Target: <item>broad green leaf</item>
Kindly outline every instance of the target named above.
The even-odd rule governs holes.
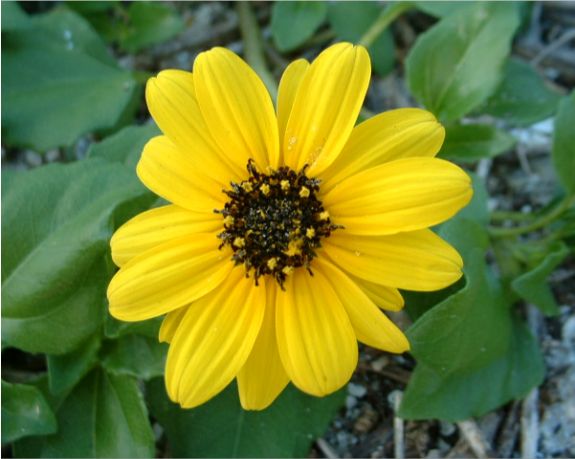
[[[4,165],[1,170],[1,195],[5,196],[11,186],[16,180],[19,175],[23,174],[27,171],[25,170],[13,168],[10,168]]]
[[[97,356],[101,343],[101,339],[99,334],[95,334],[82,344],[76,350],[60,356],[52,355],[47,356],[47,360],[49,381],[49,389],[51,393],[56,396],[60,396],[69,392],[93,367],[97,361]]]
[[[555,168],[557,174],[560,182],[568,194],[575,194],[575,129],[572,127],[575,126],[575,90],[567,97],[563,98],[559,105],[559,109],[555,121],[555,128],[553,142],[552,155]]]
[[[116,7],[120,0],[91,1],[80,2],[73,0],[68,0],[65,2],[66,6],[83,15],[88,17],[93,14],[96,14],[106,12]]]
[[[419,37],[408,58],[406,67],[408,83],[412,93],[418,101],[444,121],[456,120],[476,108],[492,94],[501,80],[504,61],[509,53],[512,37],[519,23],[517,7],[513,3],[507,2],[484,3],[480,2],[469,8],[463,8],[445,18]]]
[[[105,336],[108,338],[114,339],[131,334],[135,334],[150,338],[158,339],[159,334],[159,330],[163,319],[160,317],[153,318],[148,320],[136,322],[123,322],[116,319],[109,315],[107,315],[104,327]]]
[[[284,52],[292,51],[309,39],[326,18],[327,8],[326,2],[322,1],[297,1],[275,2],[272,7],[271,29],[275,44],[279,51]]]
[[[418,362],[434,370],[439,376],[444,377],[453,374],[480,369],[503,354],[508,347],[510,327],[509,307],[505,301],[500,287],[487,267],[484,260],[485,252],[482,247],[470,252],[464,268],[467,283],[465,287],[421,316],[407,332],[412,348],[412,353]]]
[[[507,350],[488,364],[475,370],[442,376],[424,363],[419,362],[412,376],[403,398],[399,413],[404,419],[440,419],[448,421],[456,421],[482,415],[514,399],[521,399],[534,387],[542,382],[544,375],[544,364],[538,343],[520,320],[513,319]]]
[[[343,391],[321,398],[315,398],[302,393],[290,385],[271,406],[263,411],[244,411],[240,406],[236,389],[234,383],[211,401],[195,409],[183,410],[168,400],[162,379],[157,379],[148,383],[146,391],[151,411],[165,430],[168,438],[171,456],[176,457],[307,457],[312,442],[324,432],[343,402]]]
[[[474,161],[479,159],[493,157],[510,150],[515,145],[516,141],[514,137],[501,130],[489,125],[453,125],[446,128],[446,135],[445,142],[439,154],[440,157],[462,161]]]
[[[58,7],[46,14],[35,17],[35,21],[34,25],[36,29],[46,32],[46,37],[39,33],[29,34],[27,46],[37,45],[43,48],[49,46],[56,50],[66,49],[66,50],[82,52],[96,59],[113,67],[117,66],[115,61],[107,47],[97,33],[87,21],[77,14],[64,7]],[[45,40],[40,43],[39,40]]]
[[[116,125],[132,100],[136,89],[136,83],[129,72],[119,69],[109,54],[105,46],[86,21],[71,11],[64,9],[57,9],[52,12],[34,17],[33,26],[28,29],[12,31],[3,36],[2,57],[2,135],[7,144],[44,151],[55,147],[71,145],[79,136],[93,131],[111,128]]]
[[[17,449],[17,454],[21,456],[35,454],[41,457],[154,457],[154,436],[148,420],[147,410],[135,379],[128,376],[120,376],[110,375],[101,370],[94,370],[86,376],[60,404],[56,413],[59,428],[57,434],[43,437],[32,442],[22,442]]]
[[[124,164],[134,170],[141,155],[144,145],[153,137],[161,133],[156,126],[151,124],[140,126],[131,126],[127,127],[98,143],[92,145],[88,153],[88,157],[97,157],[105,159],[112,162],[119,162]]]
[[[469,1],[460,1],[456,2],[452,1],[421,1],[415,2],[416,8],[430,15],[435,17],[440,18],[451,15],[462,8],[468,7],[474,3],[468,0]]]
[[[114,126],[118,121],[130,99],[135,88],[135,83],[128,72],[104,64],[85,54],[72,51],[25,49],[18,52],[3,51],[2,62],[3,99],[2,110],[3,137],[8,144],[33,148],[41,151],[60,146],[69,146],[80,136],[89,132]]]
[[[4,32],[12,30],[24,29],[30,27],[31,22],[27,14],[22,9],[17,1],[5,1],[0,3],[1,13],[1,31]]]
[[[59,354],[70,352],[91,335],[101,325],[105,309],[105,291],[112,267],[105,255],[109,250],[108,244],[114,227],[128,217],[148,207],[153,197],[124,166],[90,158],[75,164],[45,166],[18,176],[2,200],[2,325],[3,339],[9,344],[26,351]]]
[[[517,125],[529,125],[547,118],[554,114],[561,97],[558,93],[546,86],[544,80],[531,65],[519,60],[511,59],[505,65],[504,78],[495,92],[479,110],[481,113],[485,113]]]
[[[103,359],[102,364],[110,373],[129,375],[146,380],[163,375],[164,373],[165,360],[168,347],[166,343],[160,343],[157,338],[148,338],[141,336],[131,334],[111,342]]]
[[[328,2],[327,18],[338,40],[354,42],[358,42],[363,35],[378,17],[383,9],[376,2],[362,1],[337,1],[339,2]],[[374,70],[382,76],[387,74],[393,69],[395,61],[395,47],[392,33],[388,28],[380,35],[368,49]]]
[[[125,50],[131,53],[137,52],[149,46],[167,41],[181,32],[184,28],[184,22],[178,14],[171,6],[162,3],[137,1],[131,3],[127,10],[128,26],[124,28],[120,28],[119,37],[120,46]]]
[[[3,381],[1,382],[2,396],[1,419],[2,430],[1,434],[2,438],[2,444],[10,442],[26,436],[49,434],[56,432],[57,428],[56,418],[41,392],[36,388],[32,386],[23,384],[13,384]]]
[[[514,316],[498,281],[484,262],[484,248],[473,250],[466,258],[465,270],[467,285],[461,290],[421,316],[408,332],[413,347],[412,352],[417,361],[417,365],[406,390],[400,410],[400,416],[409,419],[426,419],[433,418],[453,421],[481,415],[513,399],[520,398],[543,379],[543,360],[536,342],[519,319]],[[460,236],[459,243],[464,243],[464,237]]]
[[[549,251],[541,262],[534,268],[518,277],[512,281],[511,286],[516,293],[524,300],[535,305],[546,315],[555,315],[559,313],[559,310],[547,280],[548,277],[565,258],[569,253],[569,249],[561,242],[557,242]]]

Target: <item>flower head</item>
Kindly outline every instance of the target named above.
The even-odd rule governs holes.
[[[111,242],[113,259],[120,268],[107,289],[111,314],[120,320],[137,321],[165,314],[159,337],[170,344],[166,367],[166,385],[169,396],[185,407],[194,407],[210,399],[237,377],[241,404],[247,409],[265,409],[291,381],[306,393],[322,396],[341,388],[351,377],[358,359],[357,341],[389,352],[400,353],[410,349],[406,337],[380,309],[396,311],[404,305],[398,289],[428,291],[446,287],[461,277],[462,260],[456,251],[427,228],[451,217],[469,201],[472,193],[468,176],[458,166],[434,157],[444,140],[444,129],[429,112],[418,109],[400,109],[380,114],[354,127],[371,77],[367,50],[344,43],[326,49],[310,64],[302,59],[293,62],[282,75],[276,112],[262,82],[243,60],[224,48],[216,48],[198,55],[192,72],[165,70],[147,83],[146,96],[149,110],[164,135],[149,140],[136,170],[145,186],[173,204],[142,213],[117,230]]]

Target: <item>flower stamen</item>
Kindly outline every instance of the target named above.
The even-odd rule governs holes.
[[[261,275],[272,275],[282,288],[287,275],[291,274],[295,268],[304,267],[311,273],[310,263],[316,255],[315,249],[319,248],[321,239],[330,235],[332,231],[341,227],[332,223],[318,196],[320,180],[306,176],[305,167],[297,173],[288,167],[267,170],[265,174],[256,169],[254,162],[250,160],[247,165],[249,177],[240,183],[231,183],[231,189],[223,191],[229,198],[223,209],[214,210],[224,216],[224,229],[218,236],[222,241],[220,248],[226,245],[230,246],[234,252],[232,258],[236,265],[244,264],[247,278],[253,272],[256,286]]]

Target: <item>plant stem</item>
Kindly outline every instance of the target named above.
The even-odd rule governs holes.
[[[529,224],[513,228],[505,228],[489,227],[488,229],[491,236],[498,237],[507,237],[520,235],[540,229],[559,217],[565,211],[570,207],[575,204],[575,195],[565,197],[562,201],[547,214]]]
[[[274,101],[277,97],[277,82],[269,70],[266,64],[260,30],[258,23],[249,3],[245,1],[236,3],[239,20],[239,25],[244,44],[244,56],[246,60],[261,78],[268,90]]]
[[[507,220],[512,221],[524,222],[532,219],[533,217],[532,215],[525,213],[510,211],[493,211],[490,215],[491,220],[498,221],[503,221]]]
[[[413,6],[411,2],[397,2],[389,5],[384,9],[376,20],[360,39],[359,44],[367,47],[371,46],[378,37],[394,20],[406,11],[412,8]]]

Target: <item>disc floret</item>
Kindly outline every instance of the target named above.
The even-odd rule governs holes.
[[[253,273],[257,285],[259,277],[271,274],[282,287],[287,276],[293,272],[295,268],[304,267],[311,273],[310,263],[316,255],[315,249],[319,247],[321,239],[330,235],[332,231],[340,227],[332,223],[318,196],[320,180],[305,176],[306,167],[297,172],[287,167],[276,169],[270,169],[264,173],[258,171],[253,161],[247,163],[248,178],[240,183],[232,182],[230,190],[223,190],[229,199],[224,208],[215,211],[224,216],[224,229],[218,236],[222,241],[220,248],[228,244],[233,250],[232,259],[236,265],[244,264],[247,276]]]

